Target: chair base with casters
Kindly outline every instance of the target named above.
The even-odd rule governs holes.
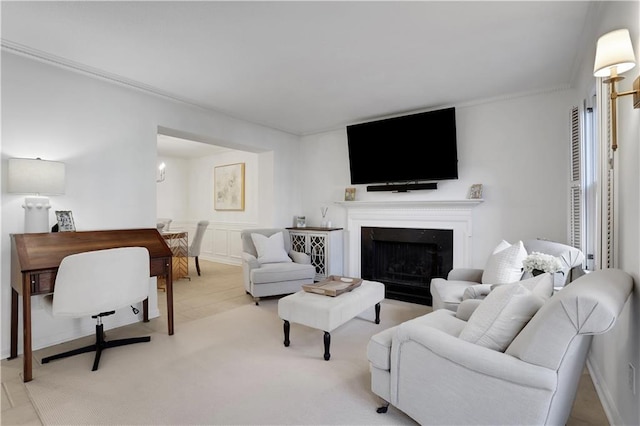
[[[96,340],[94,344],[43,358],[41,362],[45,364],[51,361],[85,353],[95,351],[96,353],[92,369],[92,371],[97,371],[101,355],[103,350],[110,348],[133,344],[137,343],[150,342],[150,336],[137,337],[120,339],[109,341],[104,340],[104,330],[101,318],[115,313],[115,311],[109,311],[91,317],[97,319],[96,330],[95,334]]]

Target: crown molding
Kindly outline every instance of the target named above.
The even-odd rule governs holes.
[[[1,48],[5,51],[21,56],[26,57],[42,62],[50,64],[113,83],[131,88],[157,96],[198,107],[203,109],[204,107],[191,100],[185,99],[172,94],[134,80],[127,79],[121,76],[77,62],[22,45],[5,39],[1,39]]]

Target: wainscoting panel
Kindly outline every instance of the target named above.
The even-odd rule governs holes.
[[[222,223],[210,222],[204,236],[201,248],[200,259],[241,266],[241,243],[240,234],[242,229],[253,227],[251,225],[235,223]],[[171,224],[171,230],[183,230],[188,232],[189,246],[192,242],[195,235],[197,221],[185,221]]]
[[[236,260],[240,263],[241,262],[242,250],[241,233],[242,229],[229,229],[229,258]]]
[[[228,243],[229,245],[228,230],[224,228],[217,227],[213,230],[214,240],[213,255],[217,257],[228,257]]]

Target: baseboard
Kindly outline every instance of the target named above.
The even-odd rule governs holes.
[[[587,367],[594,385],[597,394],[599,398],[604,411],[610,425],[619,425],[624,423],[619,412],[609,389],[604,385],[604,381],[601,373],[598,369],[595,363],[590,361],[591,352],[586,361]]]
[[[200,260],[204,260],[219,263],[235,266],[240,266],[243,264],[242,263],[241,259],[231,258],[232,257],[213,256],[202,254],[199,257]],[[195,266],[193,269],[195,270]]]

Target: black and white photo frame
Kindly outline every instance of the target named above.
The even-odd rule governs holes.
[[[72,232],[76,230],[73,218],[71,211],[55,211],[58,227],[58,232]]]

